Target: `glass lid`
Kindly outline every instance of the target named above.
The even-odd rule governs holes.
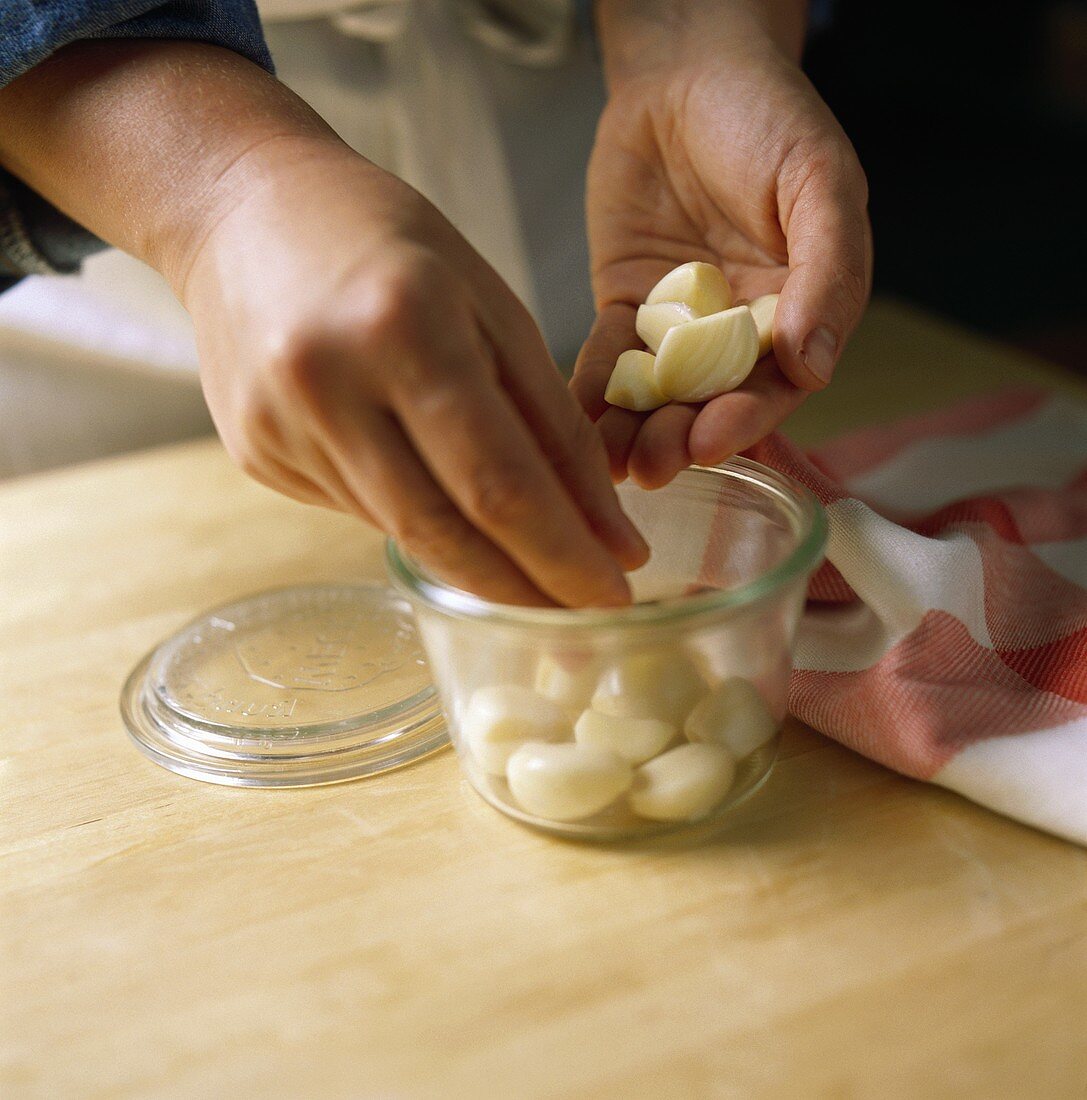
[[[315,785],[343,781],[401,766],[445,746],[449,739],[408,603],[390,590],[377,586],[319,585],[269,591],[208,611],[158,647],[135,668],[122,691],[121,708],[127,729],[139,749],[162,766],[189,777],[228,785],[266,787]]]

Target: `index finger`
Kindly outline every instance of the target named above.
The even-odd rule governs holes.
[[[452,356],[457,368],[442,373],[446,381],[438,381],[428,392],[394,398],[394,410],[430,472],[467,519],[501,548],[547,596],[566,606],[614,606],[630,602],[630,592],[624,574],[565,489],[510,399],[482,372],[465,372],[467,350],[446,345],[442,353]]]
[[[605,400],[604,394],[617,358],[623,351],[642,346],[635,330],[636,308],[628,304],[616,302],[605,306],[597,314],[592,328],[578,356],[570,384],[571,391],[594,422],[610,407]]]
[[[781,424],[806,398],[809,392],[794,385],[782,372],[772,353],[759,361],[741,387],[710,400],[699,411],[690,429],[688,445],[692,461],[704,465],[715,465],[757,443]]]
[[[569,389],[550,355],[534,320],[511,295],[507,310],[499,312],[491,302],[493,318],[488,327],[501,383],[555,473],[594,531],[624,567],[632,570],[644,564],[649,552],[643,538],[622,510],[609,473],[609,464],[601,436]]]
[[[571,391],[591,419],[595,421],[604,443],[613,480],[621,482],[627,475],[627,465],[630,452],[646,418],[645,414],[618,408],[607,403],[603,395],[618,357],[623,351],[642,346],[635,330],[636,309],[627,303],[612,303],[601,309],[579,354],[570,385]]]

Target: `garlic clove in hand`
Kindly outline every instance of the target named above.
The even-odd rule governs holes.
[[[699,317],[727,310],[732,304],[732,293],[727,278],[716,266],[702,262],[690,262],[677,267],[662,278],[650,292],[645,301],[650,305],[669,302],[684,303]]]
[[[666,332],[655,361],[655,376],[658,388],[672,400],[691,403],[700,403],[736,388],[746,379],[758,357],[759,341],[758,332],[751,310],[746,306],[740,306],[675,326]]]
[[[677,302],[663,302],[655,304],[643,305],[638,308],[635,327],[638,335],[653,353],[657,352],[668,332],[673,328],[690,322],[696,318],[694,311],[687,305]]]
[[[668,398],[658,389],[654,374],[654,356],[648,352],[636,350],[622,352],[617,360],[605,391],[605,400],[612,405],[639,412],[651,411],[668,403]]]

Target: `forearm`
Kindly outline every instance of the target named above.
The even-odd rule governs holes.
[[[609,86],[654,67],[704,55],[708,52],[747,46],[774,50],[797,62],[801,55],[807,23],[808,0],[596,0],[596,19]]]
[[[0,163],[60,209],[104,239],[150,263],[177,284],[202,236],[246,190],[259,185],[257,162],[267,161],[249,154],[274,142],[335,145],[339,141],[316,115],[282,85],[243,57],[213,46],[183,42],[120,40],[78,43],[65,48],[0,91]]]

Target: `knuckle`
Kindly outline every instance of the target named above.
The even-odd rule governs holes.
[[[603,439],[600,432],[580,406],[573,406],[571,412],[564,443],[552,460],[552,464],[560,479],[566,483],[579,480],[586,474],[595,475],[607,470],[607,457]]]
[[[476,521],[492,527],[505,528],[516,526],[525,519],[528,495],[524,487],[529,479],[519,476],[515,468],[510,467],[504,470],[490,470],[480,473],[472,479],[467,490],[469,515]]]
[[[249,477],[265,486],[275,488],[271,474],[267,467],[261,451],[249,444],[239,444],[231,448],[230,453],[232,459],[241,471]]]
[[[392,533],[394,538],[414,556],[425,562],[447,566],[460,560],[462,556],[460,549],[464,540],[458,535],[464,522],[452,506],[437,504],[424,509],[407,509],[394,519]]]
[[[397,268],[370,281],[362,295],[359,327],[363,338],[378,347],[387,348],[408,343],[414,330],[413,321],[422,309],[422,295],[411,274],[404,269]]]
[[[411,391],[411,398],[416,411],[421,419],[433,424],[452,424],[464,423],[466,414],[465,398],[455,385],[445,383],[428,378],[425,383],[420,384]]]
[[[844,265],[838,270],[835,282],[838,297],[846,306],[849,312],[853,314],[859,314],[865,306],[869,297],[868,282],[864,274],[851,265]]]
[[[293,396],[313,397],[321,393],[328,385],[333,369],[334,358],[328,335],[314,327],[304,326],[276,336],[271,342],[267,371],[270,382],[280,392]]]
[[[272,403],[262,390],[247,395],[243,400],[240,412],[240,421],[244,435],[255,450],[267,444],[276,447],[281,446],[283,442],[283,430],[278,416]]]
[[[456,294],[456,282],[444,263],[434,256],[424,253],[412,253],[388,264],[371,275],[363,284],[361,308],[365,327],[371,336],[387,341],[404,341],[423,330],[435,302],[445,302]]]
[[[437,358],[427,352],[431,345],[435,303],[441,304],[443,318],[453,312],[459,291],[452,273],[436,257],[415,254],[397,259],[354,280],[349,290],[317,317],[307,317],[269,338],[270,377],[281,391],[309,397],[340,387],[348,375],[354,384],[367,384],[372,372],[361,368],[368,363],[380,363],[389,368],[385,375],[409,386],[430,373]]]
[[[388,384],[400,393],[415,396],[418,389],[432,385],[435,378],[447,374],[447,357],[439,352],[451,326],[461,317],[462,290],[440,262],[431,258],[414,258],[397,264],[370,280],[362,296],[359,324],[359,338],[373,360],[383,362],[388,369]],[[436,308],[440,309],[441,329]]]

